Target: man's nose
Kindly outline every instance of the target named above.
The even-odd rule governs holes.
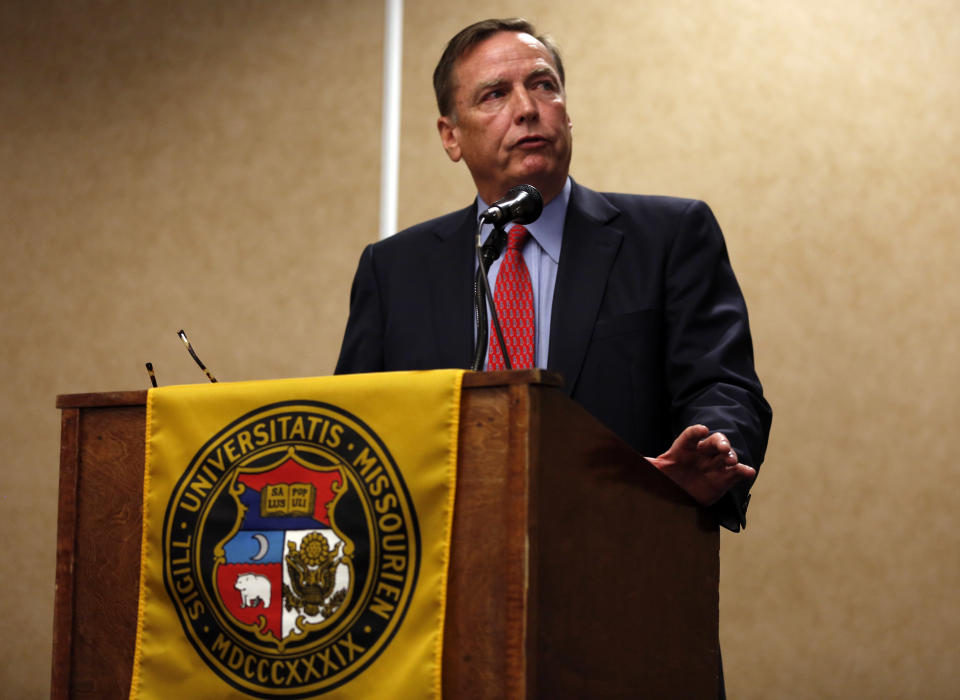
[[[538,106],[536,100],[526,89],[514,90],[515,108],[515,122],[520,123],[538,119]]]

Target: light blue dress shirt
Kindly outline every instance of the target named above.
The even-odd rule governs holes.
[[[566,213],[571,190],[571,182],[569,176],[560,194],[544,207],[542,214],[536,221],[525,226],[531,235],[522,249],[523,258],[530,274],[534,298],[536,337],[535,357],[537,367],[547,368],[553,298]],[[490,265],[488,276],[491,292],[495,289],[496,279],[503,255]],[[494,226],[484,223],[481,230],[481,242],[485,242]],[[478,216],[490,206],[478,196]],[[509,231],[509,224],[504,228]],[[490,339],[495,337],[491,332]],[[485,368],[489,359],[484,362]]]

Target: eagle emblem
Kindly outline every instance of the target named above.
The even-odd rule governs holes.
[[[342,556],[338,556],[342,542],[337,542],[332,549],[326,537],[318,532],[311,532],[305,536],[298,547],[296,542],[287,542],[289,550],[285,557],[290,585],[283,584],[283,600],[287,611],[298,610],[310,616],[321,615],[328,619],[337,609],[346,597],[346,589],[335,591],[336,581],[336,571],[342,560]]]

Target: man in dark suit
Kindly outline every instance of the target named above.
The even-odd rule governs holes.
[[[517,184],[531,184],[541,192],[546,206],[542,217],[528,227],[532,235],[522,252],[532,278],[536,324],[535,364],[563,373],[566,391],[596,417],[644,455],[656,466],[716,515],[720,523],[736,532],[744,524],[748,493],[764,454],[771,416],[755,372],[746,308],[731,267],[720,229],[708,207],[699,201],[593,192],[568,177],[573,127],[566,110],[563,65],[555,46],[523,20],[489,20],[466,27],[450,41],[433,77],[440,111],[438,129],[443,146],[452,161],[465,160],[478,190],[478,201],[466,209],[420,224],[365,249],[351,291],[350,314],[336,371],[342,373],[470,366],[474,336],[472,310],[475,235],[479,213]],[[496,264],[490,271],[492,286],[497,273]]]

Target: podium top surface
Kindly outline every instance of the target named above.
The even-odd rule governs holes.
[[[485,372],[465,371],[462,388],[472,388],[502,386],[520,384],[541,385],[555,387],[562,387],[563,381],[560,374],[542,369],[528,369],[524,370]],[[76,408],[131,406],[145,405],[147,393],[147,389],[139,390],[87,393],[61,394],[56,397],[56,405],[57,409]]]

